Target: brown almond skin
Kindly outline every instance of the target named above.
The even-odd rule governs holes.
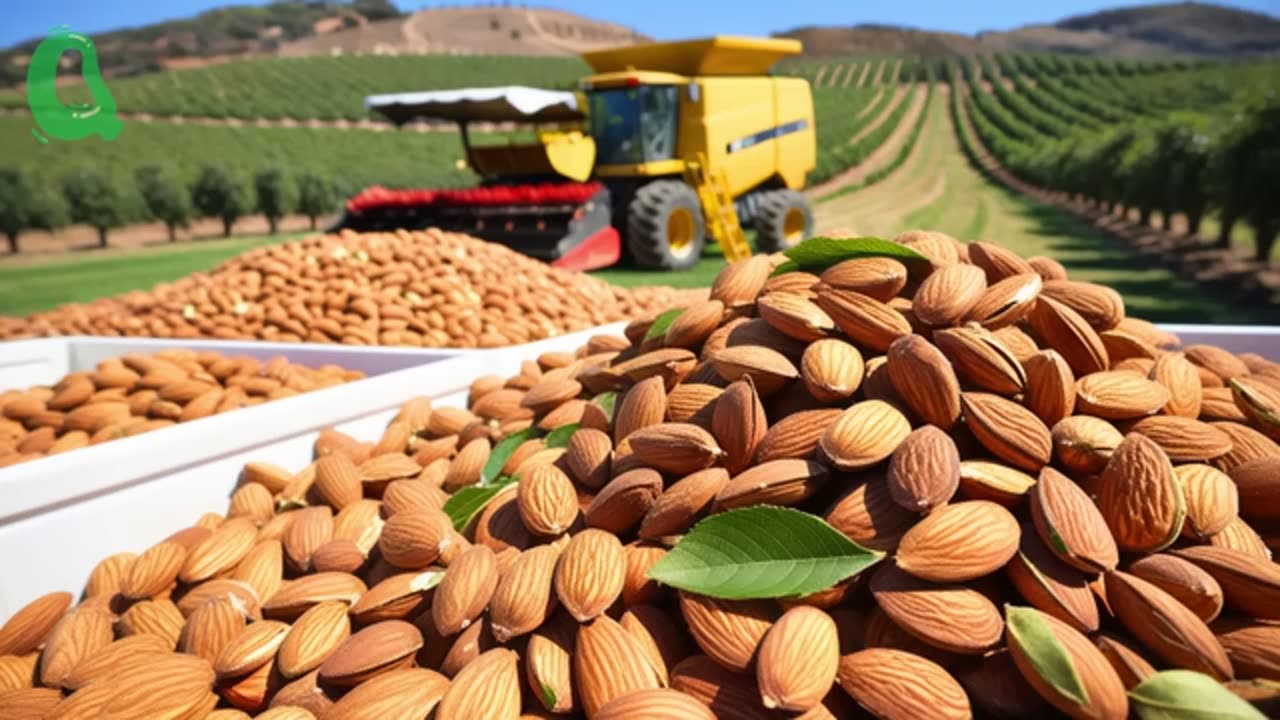
[[[1008,647],[1016,666],[1026,680],[1047,700],[1060,711],[1073,717],[1103,720],[1124,720],[1129,714],[1129,703],[1125,688],[1119,676],[1100,650],[1091,643],[1088,638],[1053,616],[1041,613],[1042,620],[1047,624],[1053,635],[1070,659],[1088,695],[1088,705],[1081,707],[1074,700],[1058,691],[1038,673],[1025,651],[1010,634]]]
[[[638,532],[640,539],[655,540],[665,536],[679,534],[688,530],[710,507],[717,494],[728,484],[730,477],[726,468],[713,467],[686,476],[668,487],[651,505],[642,520]]]
[[[574,679],[587,717],[593,717],[607,703],[634,690],[661,688],[661,681],[638,642],[617,621],[603,615],[579,626],[573,662]]]
[[[456,634],[474,622],[486,608],[498,584],[498,571],[495,553],[486,545],[472,545],[450,564],[443,580],[435,591],[431,609],[437,632],[446,637]]]
[[[1221,587],[1213,577],[1189,561],[1167,554],[1157,554],[1140,558],[1129,565],[1128,572],[1158,587],[1171,595],[1197,615],[1204,623],[1210,623],[1219,615],[1223,606],[1223,593]]]
[[[771,604],[761,601],[729,601],[681,591],[678,593],[681,611],[695,641],[702,650],[722,665],[735,670],[746,671],[754,661],[757,648],[774,621]]]
[[[578,505],[575,489],[569,477],[554,465],[538,465],[523,472],[517,485],[517,505],[521,518],[528,529],[536,535],[554,537],[566,531],[578,514]]]
[[[829,468],[823,464],[812,460],[781,459],[755,465],[732,479],[722,488],[716,497],[714,509],[730,509],[759,504],[769,504],[787,506],[798,504],[812,495],[825,484],[830,475]]]
[[[531,635],[523,658],[526,678],[529,687],[539,689],[533,694],[539,704],[549,712],[570,713],[576,709],[572,683],[572,657],[575,653],[578,623],[564,612],[558,612]],[[554,702],[548,706],[548,699],[541,691],[545,686],[554,696]]]
[[[351,634],[351,624],[347,614],[347,604],[337,601],[328,601],[313,606],[294,622],[281,644],[277,657],[277,666],[283,676],[289,679],[295,679],[319,667]]]
[[[937,347],[919,335],[910,335],[894,341],[887,350],[889,376],[898,394],[922,421],[948,431],[957,421],[961,413],[960,390],[959,381],[949,360]]]
[[[319,680],[339,686],[353,687],[373,677],[412,662],[414,655],[424,644],[423,636],[415,626],[407,622],[398,620],[388,620],[371,625],[353,634],[336,649],[319,667]]]
[[[1186,513],[1182,533],[1184,537],[1203,540],[1223,532],[1239,515],[1241,504],[1237,482],[1222,472],[1204,464],[1186,464],[1175,466],[1174,471],[1185,499]]]
[[[968,500],[938,508],[906,532],[897,549],[897,566],[918,577],[935,582],[964,582],[974,580],[1004,567],[1017,551],[1020,537],[1020,529],[1016,518],[1000,504],[984,500]]]
[[[619,535],[626,535],[639,524],[663,490],[663,479],[659,473],[649,468],[639,468],[620,474],[609,482],[593,499],[584,514],[587,525]]]
[[[666,414],[666,390],[661,377],[653,376],[640,381],[619,397],[614,419],[614,430],[613,434],[615,445],[637,430],[664,422]]]
[[[822,701],[835,680],[839,662],[838,634],[835,622],[823,611],[807,606],[798,606],[785,612],[766,634],[760,648],[756,674],[765,708],[802,712],[810,710]]]
[[[621,543],[615,535],[598,529],[587,529],[573,536],[561,556],[555,572],[554,584],[557,597],[571,616],[580,622],[585,622],[603,613],[621,594],[625,579],[626,567],[625,554]]]
[[[544,545],[528,549],[520,554],[507,572],[501,576],[489,604],[489,614],[495,638],[504,643],[512,638],[529,633],[538,628],[555,609],[558,601],[552,587],[555,570],[561,549],[553,545]]]
[[[968,698],[960,684],[943,668],[924,658],[906,652],[884,648],[872,648],[841,656],[837,680],[844,691],[862,707],[879,717],[930,718],[965,720],[973,717]]]
[[[421,668],[408,668],[389,672],[361,684],[342,697],[324,717],[336,720],[381,720],[392,717],[426,717],[431,713],[445,693],[449,685],[449,679],[432,670]]]
[[[1168,456],[1154,441],[1139,433],[1129,433],[1116,449],[1101,476],[1101,488],[1097,500],[1098,507],[1118,545],[1123,550],[1139,552],[1157,552],[1172,543],[1182,531],[1186,504]]]
[[[1031,509],[1035,527],[1042,540],[1064,561],[1082,571],[1096,573],[1114,569],[1119,560],[1119,550],[1102,516],[1090,497],[1073,481],[1052,468],[1046,467],[1040,473],[1038,482],[1031,490]]]
[[[889,457],[910,432],[910,423],[900,411],[888,403],[877,400],[865,400],[851,406],[840,413],[831,423],[820,438],[818,445],[823,457],[839,470],[857,470],[875,465]]]
[[[599,429],[589,428],[580,428],[570,438],[563,460],[566,470],[577,483],[589,489],[601,488],[611,478],[610,461],[613,448],[613,444],[608,435]]]
[[[770,426],[758,444],[755,457],[756,464],[778,459],[793,458],[805,459],[812,457],[819,444],[821,437],[833,421],[841,415],[842,410],[835,408],[800,411],[782,418]]]
[[[1134,648],[1126,644],[1114,636],[1103,633],[1093,638],[1095,644],[1115,670],[1126,688],[1130,690],[1153,675],[1157,672],[1150,662]]]
[[[1083,633],[1090,633],[1099,629],[1100,617],[1095,596],[1088,584],[1091,576],[1067,564],[1048,547],[1029,523],[1024,523],[1018,552],[1005,568],[1006,573],[1024,599],[1043,613],[1051,615]]]
[[[729,384],[716,402],[711,421],[711,431],[717,443],[725,451],[724,466],[733,475],[749,465],[768,429],[768,422],[763,405],[751,380],[747,377]]]
[[[449,542],[449,521],[443,512],[432,510],[415,510],[398,513],[388,520],[382,529],[378,546],[386,560],[397,567],[408,570],[422,569],[436,561]]]
[[[1052,441],[1049,429],[1031,411],[1016,403],[996,395],[988,393],[966,392],[961,396],[965,425],[987,450],[1010,465],[1028,472],[1037,472],[1051,460]]]
[[[935,426],[926,424],[910,433],[892,454],[889,463],[887,478],[891,495],[896,503],[909,511],[925,513],[949,501],[959,486],[960,472],[959,452],[950,436]]]
[[[1173,666],[1199,671],[1221,681],[1233,679],[1232,665],[1225,651],[1204,622],[1191,610],[1160,588],[1138,577],[1119,571],[1112,571],[1105,576],[1108,603],[1113,612],[1126,629],[1154,654]]]
[[[601,706],[593,717],[597,720],[717,720],[709,708],[690,695],[678,691],[665,688],[634,690],[619,696]]]
[[[904,509],[891,499],[886,479],[882,475],[873,472],[863,476],[862,481],[837,499],[824,518],[831,525],[859,544],[870,549],[888,552],[895,551],[904,533],[917,521],[918,516]]]
[[[1222,588],[1227,606],[1251,617],[1269,620],[1280,620],[1280,567],[1275,563],[1239,550],[1221,547],[1203,546],[1194,546],[1168,551],[1173,555],[1191,562],[1204,570],[1216,580]]]
[[[518,665],[519,657],[516,652],[503,648],[496,648],[483,654],[467,665],[455,676],[437,705],[434,717],[438,720],[467,720],[482,716],[496,720],[519,720],[521,700]]]
[[[910,575],[893,563],[877,568],[871,579],[871,591],[880,607],[894,623],[918,639],[934,647],[961,654],[980,654],[995,647],[1003,634],[1004,622],[994,604],[979,592],[957,584],[946,585],[925,581]]]
[[[92,607],[79,607],[67,613],[50,632],[41,655],[39,673],[41,683],[50,687],[58,687],[74,669],[77,664],[112,642],[112,616],[107,612]]]

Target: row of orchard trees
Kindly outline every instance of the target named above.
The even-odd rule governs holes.
[[[1136,209],[1145,225],[1158,210],[1166,230],[1174,213],[1185,215],[1189,233],[1198,233],[1203,218],[1213,212],[1221,222],[1217,244],[1228,247],[1234,226],[1242,220],[1254,229],[1256,258],[1264,262],[1271,257],[1280,227],[1280,94],[1272,91],[1212,111],[1182,111],[1155,118],[1137,118],[1091,131],[1078,131],[1057,139],[1024,143],[997,136],[994,151],[1012,172],[1034,183],[1098,201],[1106,210]]]
[[[317,217],[335,211],[340,196],[333,182],[310,172],[291,177],[277,167],[260,167],[248,182],[216,165],[206,165],[188,186],[166,169],[152,164],[135,169],[134,180],[145,207],[146,219],[165,223],[170,241],[176,240],[176,232],[197,218],[217,218],[223,225],[224,234],[229,236],[237,220],[258,213],[267,219],[272,235],[276,232],[279,219],[295,212],[309,217],[314,230]],[[19,234],[28,230],[54,230],[74,222],[96,229],[100,247],[106,247],[109,231],[124,224],[128,218],[122,190],[96,171],[82,170],[67,174],[56,184],[46,183],[15,168],[0,167],[0,231],[6,236],[11,253],[19,252]]]

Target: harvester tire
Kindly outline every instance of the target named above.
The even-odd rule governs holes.
[[[783,251],[792,247],[812,234],[814,224],[812,210],[807,199],[802,193],[788,189],[766,191],[761,193],[755,225],[756,229],[756,251],[763,253],[771,253]]]
[[[693,188],[680,180],[658,180],[647,184],[637,190],[628,207],[627,228],[627,246],[635,262],[641,267],[657,269],[676,270],[688,269],[697,263],[701,256],[705,242],[705,224],[698,197]]]

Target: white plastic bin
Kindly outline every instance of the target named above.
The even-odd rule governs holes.
[[[385,372],[369,378],[62,454],[0,469],[0,623],[33,598],[50,591],[65,590],[78,595],[94,564],[109,554],[125,551],[139,552],[210,511],[224,512],[244,463],[263,460],[296,471],[310,462],[316,431],[331,426],[363,439],[376,439],[402,403],[416,395],[430,396],[436,404],[464,406],[471,381],[484,373],[517,374],[521,362],[548,351],[572,351],[596,334],[621,335],[625,322],[528,344],[499,349],[469,352],[423,364],[423,353],[404,350],[404,370],[395,367],[394,353],[372,352]],[[321,362],[287,351],[290,345],[276,345],[297,362]],[[334,345],[330,361],[339,362],[345,350]],[[80,345],[78,358],[100,359]],[[52,372],[65,373],[68,366],[49,363]],[[154,347],[154,343],[138,341],[135,348]]]

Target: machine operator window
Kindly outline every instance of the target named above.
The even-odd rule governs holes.
[[[602,165],[619,164],[637,164],[650,161],[671,159],[675,153],[676,119],[678,92],[675,86],[642,86],[594,91],[590,96],[589,124],[597,147],[597,162]]]

